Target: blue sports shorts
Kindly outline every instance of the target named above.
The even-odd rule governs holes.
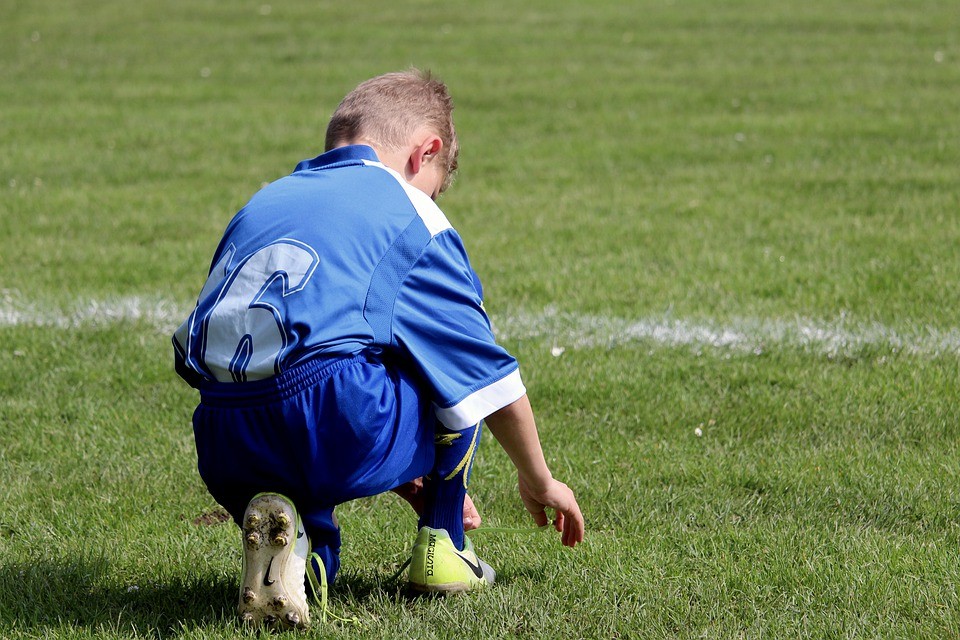
[[[352,499],[378,494],[429,473],[434,463],[434,438],[435,418],[431,402],[419,392],[413,376],[397,368],[361,356],[336,360],[315,360],[300,365],[273,378],[241,383],[209,383],[200,387],[201,399],[193,418],[199,472],[211,494],[240,523],[248,501],[260,491],[280,492],[293,500],[316,549],[327,545],[334,554],[339,550],[339,535],[332,508]]]

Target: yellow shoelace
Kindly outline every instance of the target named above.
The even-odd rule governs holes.
[[[316,553],[311,553],[307,560],[307,575],[313,594],[314,601],[321,609],[321,621],[325,624],[328,616],[339,622],[351,624],[358,627],[364,626],[357,616],[345,617],[340,616],[330,611],[328,599],[328,585],[325,568],[322,558]],[[542,526],[533,528],[527,527],[492,527],[476,529],[471,532],[470,536],[496,534],[516,534],[525,535],[534,534],[549,529],[551,525],[547,524]],[[398,579],[412,562],[412,557],[408,556],[404,563],[399,568],[386,582],[392,582]],[[314,571],[312,561],[315,561],[319,571]]]
[[[358,627],[362,626],[362,622],[355,616],[347,618],[338,615],[329,610],[328,601],[328,583],[324,564],[318,553],[311,553],[308,558],[307,576],[313,593],[314,601],[321,607],[321,620],[325,624],[328,616],[339,622],[351,624]],[[316,561],[319,568],[319,572],[314,571],[311,561]]]

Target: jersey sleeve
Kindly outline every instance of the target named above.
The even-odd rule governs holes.
[[[394,344],[412,360],[432,392],[438,419],[449,429],[458,430],[473,426],[490,414],[522,397],[526,393],[516,360],[496,342],[489,320],[482,306],[481,289],[458,234],[451,228],[432,237],[398,289],[393,315],[392,330]]]

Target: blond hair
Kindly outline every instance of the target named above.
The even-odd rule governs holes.
[[[327,150],[364,139],[387,150],[393,151],[402,148],[417,130],[425,126],[442,139],[443,147],[437,159],[446,170],[442,191],[448,187],[458,166],[459,146],[452,118],[453,102],[444,83],[429,72],[413,68],[407,71],[388,73],[365,81],[359,85],[342,100],[332,116],[327,128],[325,146]]]

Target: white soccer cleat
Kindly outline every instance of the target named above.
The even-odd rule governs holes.
[[[305,586],[306,564],[310,549],[310,544],[293,503],[284,496],[274,493],[260,493],[251,500],[244,514],[242,527],[243,563],[238,610],[242,623],[254,627],[266,626],[272,630],[306,629],[310,622]]]

